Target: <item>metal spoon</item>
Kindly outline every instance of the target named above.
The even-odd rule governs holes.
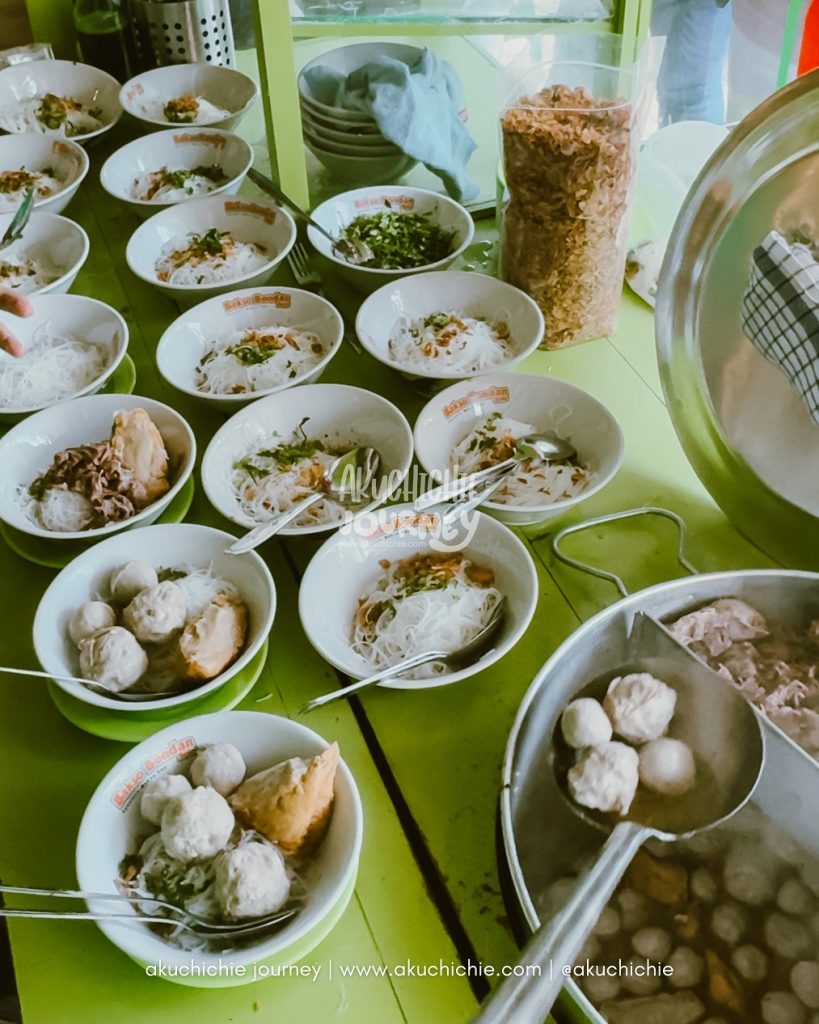
[[[491,996],[475,1020],[476,1024],[538,1024],[546,1018],[564,980],[563,967],[571,966],[637,851],[649,837],[669,842],[687,838],[725,822],[751,798],[764,766],[764,738],[759,715],[734,686],[682,648],[658,623],[643,613],[636,613],[634,629],[639,631],[641,649],[652,653],[638,657],[634,664],[619,667],[575,692],[574,696],[602,698],[613,675],[647,670],[677,691],[677,706],[671,728],[673,735],[687,743],[694,754],[698,775],[693,789],[681,797],[661,797],[640,789],[627,815],[614,826],[595,863],[581,876],[562,911],[538,931],[527,944],[517,965],[521,973],[506,979]],[[612,817],[580,807],[569,797],[566,774],[571,761],[560,733],[560,709],[556,708],[551,760],[560,791],[578,817],[600,829],[611,830]]]
[[[5,249],[14,242],[21,238],[30,218],[34,202],[34,190],[31,186],[26,191],[22,202],[3,235],[0,239],[0,250]]]
[[[76,683],[102,695],[128,702],[143,702],[154,701],[186,692],[191,687],[186,684],[162,691],[135,691],[117,690],[99,681],[73,676],[7,666],[0,666],[0,674],[7,673],[45,679]]]
[[[457,477],[437,487],[431,489],[416,499],[413,506],[415,511],[423,511],[438,504],[471,495],[476,487],[493,483],[499,486],[505,476],[514,470],[521,462],[531,459],[547,462],[565,461],[576,455],[576,450],[570,442],[549,431],[527,435],[515,442],[513,455],[506,459],[488,468],[469,475]],[[481,502],[489,497],[488,493],[481,497]]]
[[[391,667],[342,688],[309,701],[300,709],[300,713],[305,713],[318,707],[328,704],[371,686],[433,661],[443,661],[450,665],[468,664],[476,662],[478,652],[485,653],[483,650],[502,622],[504,615],[505,598],[502,598],[494,610],[490,620],[471,641],[455,652],[429,651],[404,660]]]
[[[364,242],[335,237],[325,228],[291,199],[268,177],[252,167],[248,172],[248,177],[260,188],[287,206],[307,223],[330,241],[333,247],[333,251],[346,261],[352,264],[362,264],[370,262],[374,257],[372,249]]]
[[[240,554],[254,549],[328,494],[340,502],[358,497],[370,484],[378,471],[381,460],[380,454],[372,447],[359,447],[335,459],[318,483],[316,491],[291,507],[286,513],[254,528],[226,549],[227,553]]]

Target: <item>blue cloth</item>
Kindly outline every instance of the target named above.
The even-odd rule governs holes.
[[[326,105],[367,112],[374,118],[382,135],[441,178],[449,194],[458,200],[468,200],[478,195],[479,187],[468,175],[466,166],[477,145],[458,115],[465,105],[459,77],[450,64],[426,47],[414,66],[386,56],[372,61],[346,76],[321,64],[307,70],[305,78],[312,97]]]

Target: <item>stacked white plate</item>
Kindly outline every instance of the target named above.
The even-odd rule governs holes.
[[[301,71],[298,81],[304,141],[307,147],[327,169],[338,176],[362,184],[379,184],[395,180],[418,163],[382,135],[374,118],[367,112],[327,104],[316,98],[310,88],[307,72],[312,68],[321,66],[346,76],[379,57],[386,56],[413,65],[423,52],[419,47],[385,42],[374,42],[345,46],[325,53],[309,62]]]

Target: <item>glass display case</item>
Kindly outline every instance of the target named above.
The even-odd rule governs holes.
[[[494,209],[499,148],[498,123],[501,75],[515,61],[546,62],[560,55],[561,39],[617,33],[624,59],[634,60],[640,40],[648,31],[651,0],[288,0],[288,4],[253,1],[256,6],[256,34],[271,166],[283,189],[296,201],[311,207],[328,196],[356,185],[355,172],[347,168],[340,174],[333,159],[318,160],[315,147],[306,148],[297,74],[305,65],[333,48],[374,40],[429,48],[451,65],[460,77],[465,99],[463,115],[477,146],[467,168],[479,187],[478,195],[467,204],[472,210]],[[399,180],[409,185],[442,190],[441,180],[420,164],[406,169],[398,162]],[[324,125],[332,132],[337,126],[327,119]]]

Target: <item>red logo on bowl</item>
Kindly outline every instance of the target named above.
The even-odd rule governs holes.
[[[64,142],[58,140],[52,141],[52,153],[63,156],[73,158],[74,154],[73,150]]]
[[[225,201],[224,210],[228,214],[243,213],[262,218],[266,223],[271,224],[275,222],[277,215],[275,209],[257,203],[235,200]]]
[[[272,305],[279,309],[288,309],[291,305],[291,295],[280,292],[272,293],[255,293],[251,295],[223,301],[223,310],[229,314],[250,306],[265,305]]]
[[[509,389],[505,386],[496,386],[478,390],[471,390],[461,397],[454,400],[442,408],[442,415],[447,420],[454,418],[470,405],[479,401],[490,401],[496,404],[507,404],[510,399]]]
[[[133,100],[134,98],[143,94],[144,90],[143,86],[139,83],[135,83],[128,91],[126,95],[129,100]]]
[[[159,768],[173,760],[181,761],[190,756],[195,750],[197,745],[195,740],[191,735],[180,740],[173,740],[165,747],[144,759],[141,764],[118,788],[112,797],[113,804],[119,809],[124,811],[143,782],[153,774]]]
[[[380,196],[362,197],[354,201],[354,207],[358,210],[380,208],[396,208],[405,212],[413,210],[415,205],[415,199],[409,196],[401,195],[396,196]]]
[[[224,148],[226,141],[224,136],[210,133],[200,133],[196,134],[188,133],[180,133],[173,136],[173,141],[178,144],[195,143],[209,144],[220,148]]]
[[[367,539],[390,536],[398,532],[436,533],[440,526],[440,517],[436,514],[424,513],[406,515],[393,514],[384,522],[379,524],[369,531],[362,530],[360,535]]]

